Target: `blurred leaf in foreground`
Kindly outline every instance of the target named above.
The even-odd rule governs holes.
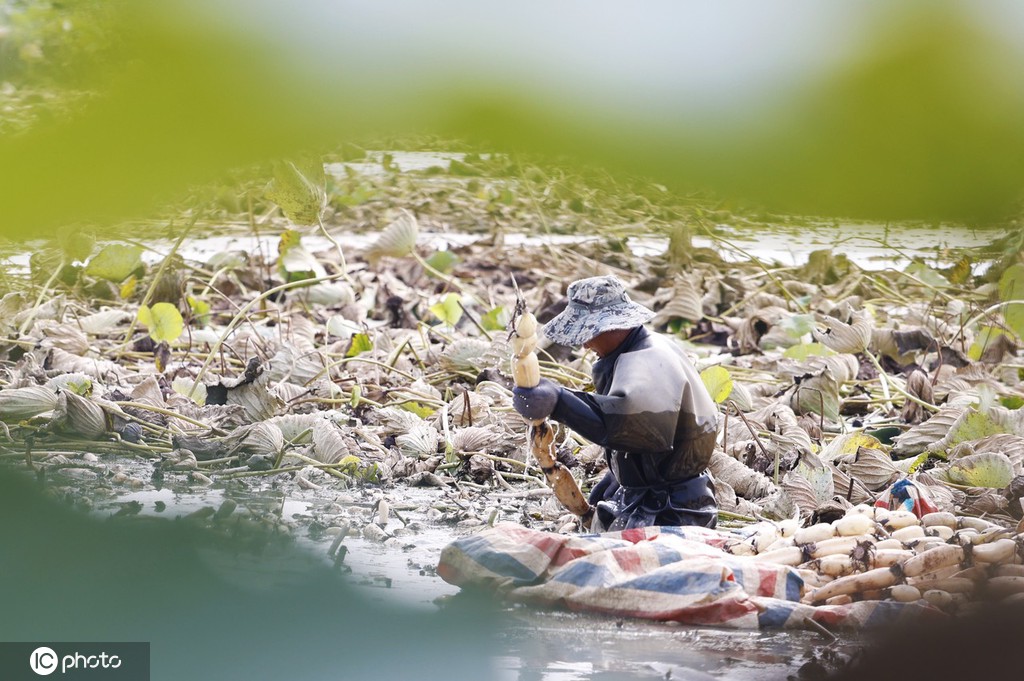
[[[57,243],[64,254],[68,262],[81,261],[85,261],[90,255],[95,244],[95,241],[92,235],[77,228],[70,227],[66,227],[57,231]]]
[[[7,640],[44,640],[149,641],[152,645],[151,669],[153,679],[215,679],[237,681],[260,678],[346,679],[351,681],[443,677],[423,670],[444,670],[443,678],[455,681],[485,678],[496,653],[496,618],[469,596],[438,613],[360,594],[327,566],[321,557],[252,529],[229,532],[198,527],[195,523],[150,517],[92,519],[74,511],[46,496],[34,480],[0,469],[0,516],[19,520],[0,524],[0,545],[13,548],[2,555],[0,639]],[[274,632],[274,646],[263,645],[269,622],[290,622]],[[398,655],[394,641],[403,641]],[[189,654],[160,653],[178,650]]]
[[[485,143],[492,148],[569,156],[579,162],[600,164],[616,173],[637,172],[678,188],[711,188],[725,196],[759,200],[771,207],[799,213],[886,218],[996,219],[1018,210],[1024,173],[1024,59],[999,22],[1000,9],[988,3],[869,1],[812,15],[842,43],[842,51],[819,39],[817,69],[806,61],[781,62],[782,44],[800,50],[814,24],[800,23],[815,3],[781,2],[772,22],[757,24],[725,4],[708,11],[715,27],[733,41],[745,26],[759,42],[733,56],[737,64],[719,65],[696,52],[672,49],[688,42],[656,29],[667,25],[691,31],[694,8],[681,3],[612,8],[608,3],[556,12],[537,2],[487,10],[464,6],[458,27],[427,21],[412,5],[400,12],[315,1],[286,7],[262,0],[209,2],[117,3],[101,15],[99,32],[108,42],[76,80],[91,93],[76,116],[38,122],[23,133],[0,141],[0,185],[5,187],[4,236],[24,236],[75,222],[106,222],[146,214],[234,168],[375,136],[430,133]],[[753,88],[749,97],[696,112],[693,73],[714,84]],[[444,38],[456,30],[458,37],[486,35],[469,61]],[[614,51],[589,39],[600,30],[619,37]],[[1002,11],[1011,23],[1024,17],[1007,4]],[[757,45],[771,47],[777,63],[757,52]],[[385,16],[385,33],[369,31]],[[762,64],[775,81],[759,81]],[[614,68],[615,59],[628,59],[629,68]],[[573,30],[584,19],[591,31]]]

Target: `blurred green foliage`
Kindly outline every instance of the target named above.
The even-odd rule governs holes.
[[[376,52],[356,43],[349,50],[361,59],[333,60],[338,54],[317,24],[338,19],[320,3],[302,3],[294,11],[308,35],[254,29],[268,5],[252,4],[249,15],[216,16],[215,8],[240,9],[232,3],[7,2],[4,37],[0,39],[4,76],[16,89],[65,82],[90,93],[68,115],[36,122],[23,133],[0,140],[0,183],[6,188],[0,233],[19,237],[83,220],[102,224],[150,213],[157,207],[244,165],[332,149],[373,136],[432,133],[484,143],[498,149],[569,155],[577,161],[602,164],[615,173],[638,172],[677,188],[710,188],[727,197],[751,198],[790,212],[881,218],[998,219],[1017,211],[1024,171],[1024,57],[955,2],[863,3],[868,38],[858,50],[775,98],[758,100],[716,120],[696,117],[667,98],[653,101],[641,117],[639,107],[602,111],[572,92],[532,86],[521,72],[540,74],[548,67],[530,51],[529,35],[507,34],[505,59],[520,71],[495,72],[486,82],[442,69],[423,70],[438,49],[428,43],[398,52],[404,15],[395,12],[395,36],[384,35],[373,50],[418,55],[390,70],[373,71]],[[551,20],[535,5],[517,10]],[[652,8],[672,19],[670,5]],[[700,65],[680,62],[680,71]],[[609,78],[608,89],[624,82]]]
[[[118,37],[107,30],[110,23],[124,7],[124,0],[62,0],[58,2],[43,2],[32,0],[8,0],[0,4],[0,80],[20,82],[31,81],[50,81],[72,86],[79,77],[98,69],[105,69],[112,48]]]
[[[330,569],[270,532],[254,527],[226,535],[188,520],[139,517],[96,520],[67,508],[9,470],[0,470],[0,565],[1,641],[151,641],[152,679],[369,679],[442,678],[454,680],[487,678],[494,647],[494,618],[470,599],[464,599],[455,607],[438,613],[415,610],[358,594]]]

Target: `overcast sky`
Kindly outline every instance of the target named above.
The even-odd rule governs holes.
[[[1018,45],[1024,45],[1024,4],[1013,0],[917,0],[895,3],[885,0],[830,1],[810,0],[744,0],[623,2],[619,0],[512,0],[504,2],[465,0],[339,2],[331,0],[308,0],[284,4],[270,0],[228,0],[230,25],[247,32],[265,34],[268,45],[281,46],[307,64],[374,82],[412,86],[434,78],[463,79],[479,83],[526,81],[539,90],[582,97],[600,106],[629,108],[669,104],[673,109],[716,114],[741,104],[783,95],[858,55],[859,49],[885,29],[898,41],[900,31],[913,29],[898,19],[916,8],[956,7]]]

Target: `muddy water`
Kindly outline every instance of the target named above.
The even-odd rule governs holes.
[[[227,500],[234,501],[238,509],[235,514],[274,520],[300,550],[297,554],[312,563],[335,565],[328,552],[337,535],[330,527],[338,525],[339,510],[365,521],[372,513],[372,502],[384,495],[398,512],[392,513],[385,529],[395,536],[384,543],[369,541],[360,536],[358,530],[345,536],[343,543],[347,551],[339,569],[351,575],[351,583],[374,599],[388,600],[420,608],[436,608],[435,601],[459,591],[436,576],[435,569],[441,549],[455,537],[468,531],[456,532],[452,527],[428,522],[425,513],[437,500],[438,491],[414,488],[396,488],[382,495],[379,491],[345,492],[325,487],[319,490],[306,490],[269,478],[248,478],[220,483],[205,487],[186,482],[184,474],[167,474],[165,482],[159,486],[145,484],[139,489],[108,485],[89,476],[82,478],[72,470],[53,474],[52,486],[69,489],[92,500],[92,513],[105,518],[132,508],[133,514],[173,519],[219,507]],[[116,461],[107,456],[110,468],[141,481],[149,480],[152,464],[128,460]],[[259,571],[259,565],[247,568]]]
[[[717,225],[715,240],[708,236],[694,235],[693,247],[715,249],[728,261],[740,262],[755,257],[767,265],[790,267],[804,265],[813,251],[826,250],[844,254],[855,264],[865,270],[904,269],[914,259],[920,259],[936,268],[950,265],[952,254],[983,247],[1002,236],[1002,232],[973,230],[952,226],[905,226],[895,230],[890,225],[874,223],[845,223],[840,225],[825,224],[801,226],[797,231],[793,227]],[[275,236],[234,235],[191,240],[179,250],[187,258],[204,261],[213,253],[235,250],[251,253],[276,254],[279,239]],[[604,237],[593,235],[510,233],[503,238],[508,247],[531,247],[544,246],[567,247],[589,242],[600,242]],[[419,244],[441,250],[468,244],[480,239],[479,235],[424,231],[420,233]],[[667,237],[627,237],[627,246],[635,257],[645,257],[664,253],[668,247]],[[337,232],[332,235],[346,248],[363,249],[373,242],[377,235]],[[328,251],[334,247],[327,239],[317,235],[309,235],[303,239],[311,251]],[[157,243],[155,251],[146,256],[153,264],[161,259],[161,245]],[[974,273],[981,274],[987,263],[973,263]]]
[[[784,679],[827,649],[829,641],[809,632],[758,632],[692,627],[573,613],[540,611],[517,606],[508,608],[502,617],[501,654],[493,659],[493,668],[482,677],[507,681],[581,681],[585,679],[658,679],[673,678]],[[285,480],[247,478],[201,487],[186,481],[185,474],[169,474],[163,485],[118,486],[72,469],[54,472],[49,484],[93,500],[92,514],[106,518],[130,508],[138,515],[178,518],[220,507],[228,498],[238,505],[236,513],[280,521],[291,548],[283,561],[270,556],[210,556],[211,565],[238,585],[250,588],[285,587],[302,578],[308,565],[334,565],[327,552],[337,536],[328,529],[342,504],[348,517],[366,519],[373,514],[372,501],[381,496],[381,490],[302,490]],[[347,551],[339,568],[355,588],[373,601],[397,603],[416,609],[437,609],[458,591],[437,577],[435,570],[441,549],[453,539],[474,530],[432,521],[429,511],[444,494],[436,489],[394,488],[383,493],[397,513],[391,513],[386,528],[394,537],[381,544],[353,534],[342,541]],[[149,480],[151,463],[104,458],[110,472],[122,472],[137,480]],[[845,654],[854,651],[856,640],[845,639],[840,648]]]
[[[683,679],[726,678],[733,680],[785,679],[820,653],[825,645],[819,637],[802,632],[773,632],[769,633],[688,627],[560,613],[523,612],[512,614],[516,624],[508,637],[508,654],[497,659],[497,678],[509,681],[543,680],[548,681],[582,681],[586,679]]]

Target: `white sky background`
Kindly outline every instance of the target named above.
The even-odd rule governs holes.
[[[915,8],[953,6],[1024,50],[1024,3],[1013,0],[912,0],[894,3],[889,0],[826,1],[818,0],[651,0],[644,2],[597,0],[509,0],[353,1],[311,0],[283,3],[272,0],[229,0],[202,5],[207,13],[213,5],[229,9],[220,19],[236,30],[265,36],[267,46],[283,51],[329,79],[332,73],[356,78],[368,86],[427,87],[438,78],[480,84],[528,83],[534,94],[548,93],[605,108],[640,114],[649,107],[716,117],[743,105],[770,101],[827,74],[844,61],[855,58],[867,39],[882,31],[904,30],[896,18]]]

